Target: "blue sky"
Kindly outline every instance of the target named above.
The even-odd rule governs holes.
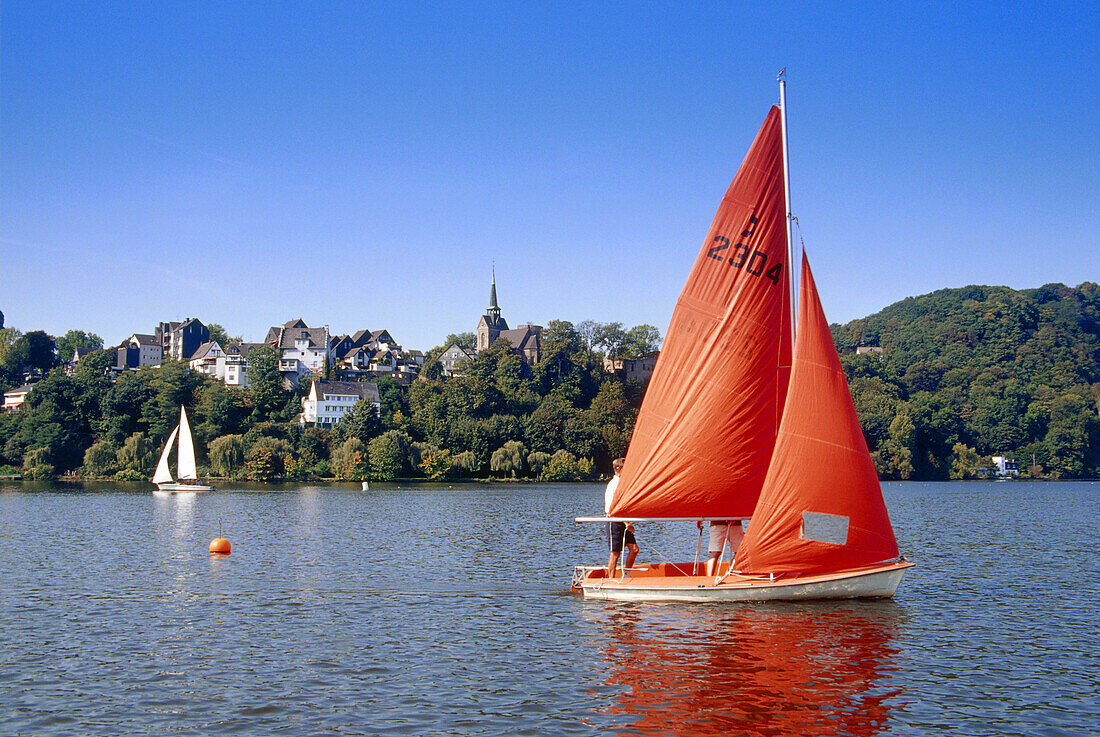
[[[1024,287],[1100,280],[1100,188],[1098,6],[1094,3],[477,3],[8,2],[0,6],[0,308],[9,326],[59,335],[70,329],[92,330],[112,345],[163,320],[197,317],[257,341],[269,327],[297,317],[340,333],[386,328],[408,348],[429,349],[450,333],[473,330],[487,305],[491,270],[495,264],[500,305],[509,324],[589,320],[655,324],[662,332],[719,201],[776,94],[775,72],[787,66],[792,198],[829,320],[840,323],[870,314],[905,297],[973,283]]]

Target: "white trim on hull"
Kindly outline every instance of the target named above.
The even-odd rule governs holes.
[[[646,576],[643,567],[640,575],[617,579],[591,578],[591,572],[605,570],[601,568],[588,569],[579,587],[585,598],[607,600],[685,602],[805,600],[867,598],[889,598],[893,596],[911,563],[906,560],[868,568],[833,574],[795,577],[775,580],[742,577],[734,574],[715,585],[713,576]]]
[[[187,492],[200,492],[213,491],[215,487],[208,485],[172,483],[162,483],[158,485],[158,491],[174,493]]]

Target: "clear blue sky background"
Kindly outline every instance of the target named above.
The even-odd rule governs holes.
[[[830,321],[843,322],[870,314],[904,297],[975,283],[1026,287],[1100,280],[1098,3],[929,2],[502,3],[5,2],[0,8],[0,308],[19,330],[91,330],[113,345],[162,321],[194,316],[259,341],[268,327],[299,317],[339,333],[386,328],[407,347],[429,349],[450,333],[473,330],[488,301],[491,268],[495,263],[500,304],[509,323],[596,320],[655,324],[662,332],[716,207],[775,96],[777,70],[788,67],[792,198]]]

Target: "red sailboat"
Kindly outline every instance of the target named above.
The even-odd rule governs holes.
[[[803,253],[797,331],[792,345],[789,216],[785,160],[784,81],[780,81],[780,106],[772,108],[726,194],[677,303],[662,350],[638,418],[616,494],[606,517],[581,517],[577,521],[752,520],[733,561],[707,576],[697,563],[643,565],[626,572],[579,566],[574,572],[573,589],[593,598],[673,600],[755,600],[892,596],[911,563],[900,557],[881,491],[807,261]]]

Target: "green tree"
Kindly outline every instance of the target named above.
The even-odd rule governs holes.
[[[914,471],[913,460],[917,445],[917,432],[915,424],[907,411],[900,411],[889,426],[887,439],[880,449],[880,454],[884,467],[879,469],[880,475],[885,475],[891,478],[906,480],[912,476]]]
[[[82,397],[79,384],[71,378],[56,371],[37,383],[28,395],[23,407],[20,434],[23,445],[30,448],[43,447],[48,448],[51,463],[58,472],[66,473],[75,469],[82,463],[85,449],[92,443],[93,433],[89,421],[82,411]]]
[[[151,475],[157,462],[156,449],[153,444],[143,432],[138,432],[128,436],[117,452],[117,462],[120,470],[130,470],[140,474],[141,479]]]
[[[627,341],[627,334],[621,322],[613,322],[600,325],[593,330],[592,347],[603,349],[604,354],[610,357],[617,357],[622,355],[624,345]]]
[[[76,330],[69,330],[65,335],[56,340],[56,354],[59,362],[67,362],[72,360],[76,351],[81,350],[91,351],[103,349],[103,339],[93,333]]]
[[[479,471],[481,465],[476,455],[470,451],[463,451],[452,455],[452,468],[462,476],[472,476]]]
[[[106,440],[99,440],[94,443],[85,451],[83,461],[84,474],[95,477],[105,477],[113,475],[118,469],[117,464],[116,450]]]
[[[137,432],[147,431],[150,427],[143,411],[146,404],[152,402],[156,392],[151,383],[155,372],[147,370],[136,372],[126,372],[121,374],[105,395],[102,404],[103,422],[101,430],[107,439],[116,446],[121,446],[126,439]],[[162,438],[167,439],[167,432],[163,432]]]
[[[605,471],[610,470],[610,463],[613,459],[625,456],[638,410],[628,400],[624,385],[617,381],[606,381],[601,385],[598,393],[587,411],[590,416],[590,424],[597,430],[599,438],[599,451],[596,460],[599,467]]]
[[[368,466],[368,448],[361,438],[351,436],[334,450],[332,454],[331,469],[338,478],[348,480],[362,480],[367,478],[370,470]]]
[[[24,373],[28,372],[39,376],[43,375],[56,365],[56,344],[53,338],[41,330],[19,335],[5,352],[3,369],[11,381],[16,382],[21,380]]]
[[[204,379],[203,375],[189,370],[187,364],[177,361],[164,361],[159,369],[146,371],[151,375],[148,386],[153,395],[142,406],[141,421],[153,437],[166,437],[179,422],[181,406],[194,407],[197,395],[203,385]],[[195,416],[193,411],[188,415]]]
[[[542,474],[543,479],[547,481],[567,481],[587,479],[591,476],[593,467],[591,461],[586,458],[578,458],[566,450],[558,450],[551,458],[549,462],[545,467]]]
[[[976,477],[980,459],[976,451],[962,443],[956,443],[953,449],[953,457],[951,465],[950,478],[955,479],[967,479]]]
[[[455,334],[448,334],[440,347],[444,350],[454,344],[467,348],[471,350],[475,350],[477,341],[476,334],[472,332],[463,332]]]
[[[209,340],[217,343],[224,351],[229,345],[240,344],[244,341],[241,336],[229,336],[223,326],[217,323],[210,323],[206,325],[209,335]]]
[[[248,478],[257,481],[268,481],[274,479],[280,474],[281,462],[275,455],[270,447],[265,445],[255,445],[248,453],[245,465]]]
[[[527,446],[536,451],[551,453],[564,448],[567,424],[577,411],[564,399],[556,395],[550,395],[545,398],[536,410],[527,417],[524,423],[524,438]]]
[[[211,381],[198,390],[198,402],[195,413],[198,424],[193,421],[194,433],[200,442],[207,445],[220,436],[238,434],[242,428],[244,405],[240,392],[228,388],[219,382]]]
[[[491,458],[490,467],[493,473],[514,478],[519,473],[523,471],[524,465],[524,459],[527,453],[526,449],[521,441],[508,441],[501,447],[494,451]]]
[[[631,328],[627,331],[621,349],[621,355],[627,358],[641,358],[659,350],[661,343],[661,335],[659,330],[654,326],[647,324],[643,324]]]
[[[368,446],[368,454],[371,477],[382,480],[392,480],[400,477],[406,467],[411,443],[407,435],[398,431],[390,430],[371,440]]]
[[[17,340],[22,336],[21,332],[13,328],[0,327],[0,390],[6,390],[22,383],[21,359],[12,358],[12,351]]]
[[[52,457],[50,449],[45,447],[37,447],[27,451],[23,459],[23,477],[34,480],[43,480],[55,478],[55,466],[51,463]]]
[[[248,365],[249,390],[257,421],[268,419],[286,403],[288,392],[283,388],[282,377],[278,368],[278,358],[275,348],[266,345],[256,347],[249,351],[247,359]]]
[[[527,464],[530,471],[534,476],[541,478],[546,467],[552,458],[551,454],[540,451],[536,451],[529,454],[527,458]]]
[[[426,477],[433,480],[438,480],[447,477],[452,473],[453,467],[453,460],[450,452],[444,449],[442,450],[433,448],[431,452],[421,454],[421,459],[418,465],[421,469]]]
[[[244,451],[243,436],[239,434],[230,434],[215,438],[208,446],[208,456],[211,468],[217,476],[228,478],[233,476],[244,465]]]
[[[341,441],[348,438],[357,438],[364,442],[368,442],[373,438],[381,434],[383,428],[379,411],[371,401],[362,398],[352,406],[333,429],[336,440]]]

